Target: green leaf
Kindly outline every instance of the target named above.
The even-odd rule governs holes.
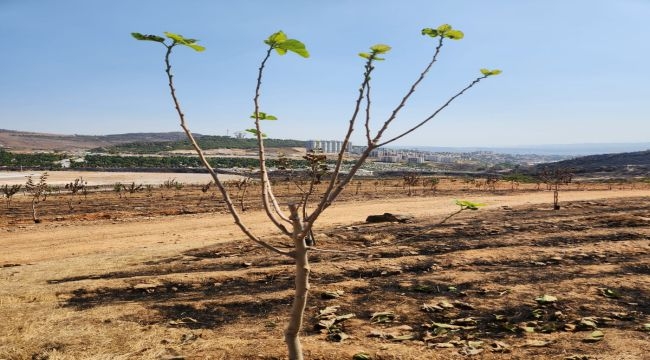
[[[280,55],[285,55],[289,51],[296,53],[296,54],[305,58],[309,57],[309,53],[306,49],[306,46],[301,41],[294,39],[288,39],[286,34],[282,31],[278,31],[267,38],[264,43],[270,46]]]
[[[437,30],[439,33],[443,33],[443,34],[451,30],[452,30],[452,26],[448,24],[443,24],[438,27]]]
[[[489,69],[484,68],[480,69],[480,70],[483,75],[488,76],[498,75],[502,73],[502,71],[498,69],[489,70]]]
[[[391,48],[389,45],[381,44],[377,44],[370,47],[373,53],[378,54],[382,54],[387,52],[391,50]]]
[[[182,35],[169,32],[164,32],[165,36],[170,39],[174,41],[175,43],[189,47],[198,52],[201,52],[205,50],[205,47],[201,46],[195,43],[199,40],[196,39],[188,38],[183,37]]]
[[[131,33],[131,36],[138,40],[151,41],[159,42],[163,43],[165,39],[159,36],[153,35],[145,35],[140,33],[134,32]]]
[[[164,32],[165,36],[172,40],[181,43],[185,43],[186,41],[183,37],[182,35],[169,32]]]
[[[478,210],[479,206],[480,207],[486,206],[486,204],[480,203],[476,203],[464,200],[456,200],[456,205],[457,205],[464,209],[474,210]]]
[[[255,135],[256,136],[258,136],[258,130],[254,129],[246,129],[245,131]],[[268,137],[267,136],[266,134],[262,133],[261,132],[261,137],[264,138]]]
[[[287,40],[287,35],[281,30],[269,36],[267,40],[264,41],[266,44],[272,46],[278,43],[279,43],[283,42]]]
[[[201,52],[205,50],[205,47],[201,46],[197,44],[182,44],[189,47],[198,52]]]
[[[364,52],[358,54],[358,55],[363,58],[367,59],[371,59],[372,57],[372,55],[368,53],[362,53]]]
[[[276,52],[278,49],[282,49],[286,51],[290,51],[295,53],[300,56],[308,59],[309,55],[305,45],[301,42],[295,39],[289,39],[284,41],[277,44],[276,47]]]
[[[464,38],[464,34],[462,31],[458,30],[449,30],[443,35],[446,37],[453,40],[459,40],[463,38]]]
[[[425,28],[421,30],[422,35],[427,35],[434,38],[439,36],[440,35],[438,31],[438,30],[430,28]]]
[[[279,119],[275,116],[262,112],[258,112],[258,116],[257,119],[262,120],[277,120]],[[249,117],[253,119],[257,118],[256,117],[255,114],[254,114]]]

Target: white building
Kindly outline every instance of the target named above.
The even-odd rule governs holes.
[[[329,140],[308,140],[306,146],[306,150],[308,151],[320,149],[324,154],[333,153],[339,153],[343,146],[343,141]],[[349,141],[346,147],[346,152],[350,152],[352,148],[352,145]]]

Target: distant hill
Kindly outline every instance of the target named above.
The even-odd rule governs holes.
[[[0,129],[0,149],[16,152],[51,151],[70,152],[87,151],[118,153],[153,154],[161,152],[177,150],[191,150],[192,148],[183,132],[151,133],[134,133],[103,135],[73,135],[51,134],[4,130]],[[254,149],[258,146],[254,138],[235,138],[227,136],[218,136],[194,134],[198,142],[204,150],[225,148],[232,149]],[[285,139],[265,139],[265,145],[270,148],[297,148],[305,146],[305,141]]]
[[[65,151],[70,152],[88,150],[93,148],[108,147],[129,143],[140,142],[170,142],[179,141],[185,139],[185,134],[181,132],[153,133],[133,133],[106,135],[69,135],[26,132],[0,129],[0,149],[3,149],[20,152],[37,151]]]
[[[545,167],[552,168],[571,168],[575,174],[599,174],[611,176],[650,176],[650,150],[642,151],[608,154],[594,155],[579,157],[572,159],[546,164],[536,165],[535,170],[540,170]]]
[[[611,153],[617,153],[643,151],[650,149],[650,143],[587,143],[585,144],[557,144],[505,147],[443,147],[421,146],[401,146],[401,148],[418,149],[426,151],[439,152],[447,152],[458,153],[482,151],[490,151],[495,153],[508,154],[527,154],[546,155],[579,156],[593,155]]]

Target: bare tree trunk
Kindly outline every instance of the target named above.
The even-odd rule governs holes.
[[[32,216],[34,223],[40,223],[40,219],[38,219],[37,214],[37,202],[33,200],[31,205],[32,209]]]
[[[293,225],[293,232],[292,237],[294,241],[296,251],[295,256],[296,265],[295,278],[295,293],[289,323],[285,332],[285,342],[287,346],[290,360],[304,360],[301,343],[299,337],[299,333],[302,327],[302,323],[310,285],[309,282],[309,276],[310,270],[308,256],[308,250],[303,237],[300,236],[304,228],[298,213],[298,207],[295,205],[290,205],[291,214],[291,218]]]
[[[305,249],[296,253],[296,262],[295,295],[291,312],[289,323],[285,333],[285,339],[288,349],[290,360],[303,360],[303,355],[302,348],[299,337],[299,333],[302,327],[302,322],[307,300],[309,288],[309,275],[310,271],[308,259],[308,253]],[[297,241],[304,243],[302,238]],[[303,249],[306,246],[302,245]]]

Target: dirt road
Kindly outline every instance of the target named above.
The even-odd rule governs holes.
[[[113,256],[132,260],[165,256],[185,250],[233,239],[244,238],[229,215],[199,214],[195,215],[171,216],[140,219],[136,221],[119,221],[111,220],[65,224],[54,223],[22,226],[17,229],[0,230],[0,240],[3,250],[0,254],[0,265],[11,263],[33,263],[109,253]],[[357,201],[337,203],[327,210],[319,220],[317,230],[337,225],[363,222],[367,215],[387,212],[406,213],[419,217],[442,217],[458,209],[452,198],[436,197]],[[544,208],[551,208],[552,192],[528,192],[523,194],[491,195],[478,194],[466,199],[487,204],[485,210],[508,206],[516,206],[528,204],[538,204]],[[624,190],[620,191],[581,191],[561,192],[560,201],[565,204],[574,201],[643,196],[650,196],[650,190]],[[253,211],[244,214],[244,222],[249,224],[254,233],[271,236],[278,234],[266,220],[263,212]]]

